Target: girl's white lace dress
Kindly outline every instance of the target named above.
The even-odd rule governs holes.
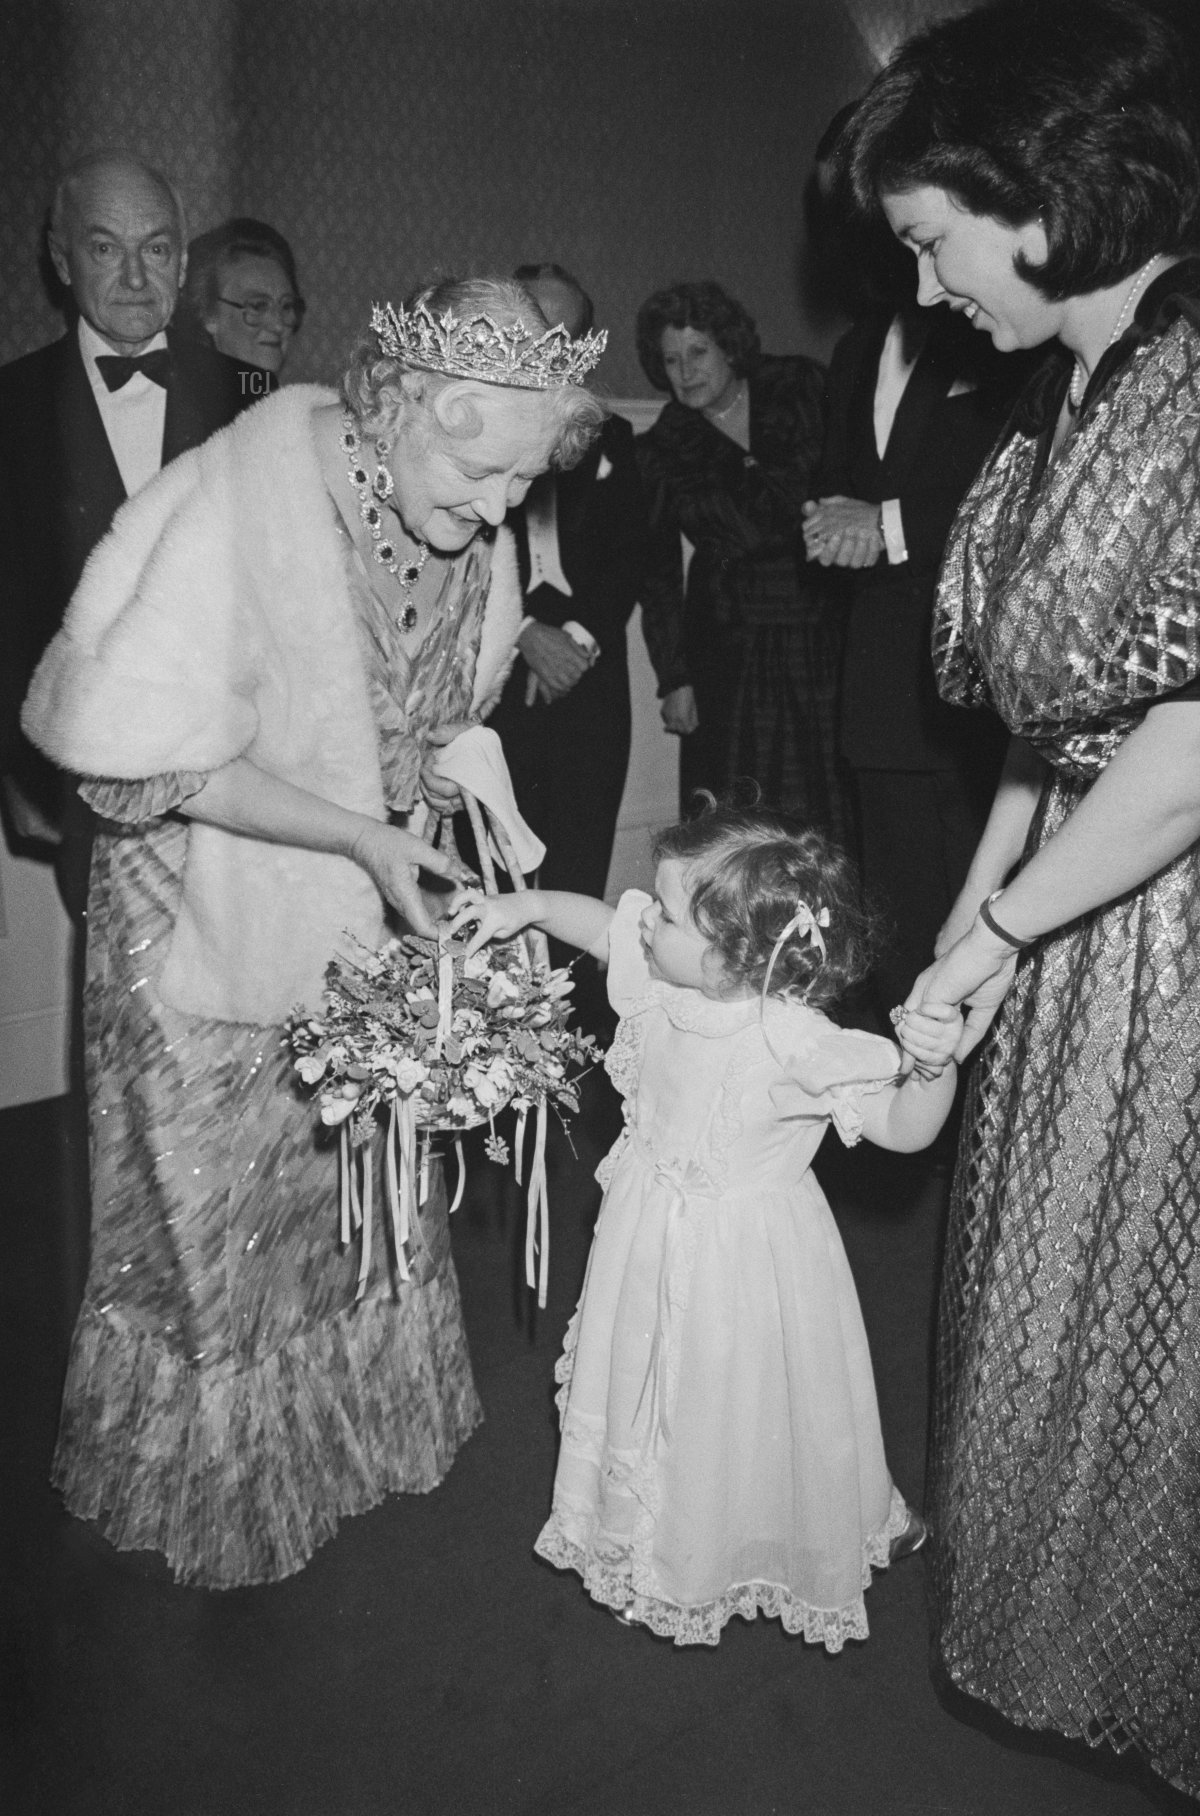
[[[768,1030],[786,1071],[767,1048],[757,1001],[721,1002],[651,979],[636,928],[646,895],[625,893],[610,929],[609,996],[621,1019],[606,1066],[625,1099],[626,1128],[596,1175],[606,1188],[582,1294],[558,1368],[562,1437],[551,1514],[535,1545],[542,1558],[579,1573],[592,1597],[679,1643],[716,1644],[729,1617],[764,1612],[832,1652],[867,1635],[863,1591],[908,1517],[886,1467],[865,1330],[842,1242],[810,1164],[830,1120],[848,1144],[861,1134],[861,1099],[896,1075],[897,1049],[879,1037],[837,1028],[816,1010],[776,1000],[767,1004]]]

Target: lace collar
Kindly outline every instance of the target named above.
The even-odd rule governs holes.
[[[649,980],[644,1001],[647,1006],[654,1005],[662,1009],[673,1026],[681,1030],[716,1038],[727,1037],[748,1027],[761,1025],[761,1005],[758,997],[721,1000],[706,997],[698,990],[675,986],[660,980]],[[810,1018],[819,1025],[826,1020],[821,1012],[799,1002],[773,996],[768,1002],[766,1011],[774,1031],[776,1023],[793,1022],[797,1016]]]
[[[757,1022],[759,1018],[758,998],[722,1000],[707,997],[696,989],[679,987],[660,980],[650,980],[645,1001],[662,1009],[673,1026],[681,1030],[711,1037],[725,1037]]]

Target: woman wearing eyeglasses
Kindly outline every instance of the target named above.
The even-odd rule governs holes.
[[[287,240],[267,223],[239,216],[190,241],[186,277],[180,309],[196,336],[237,361],[256,365],[278,377],[286,361],[292,339],[302,323],[306,305],[300,293],[293,254]]]

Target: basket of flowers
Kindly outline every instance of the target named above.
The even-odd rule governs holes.
[[[340,1131],[340,1241],[344,1247],[361,1234],[358,1298],[365,1292],[371,1263],[373,1148],[382,1127],[385,1189],[394,1263],[406,1281],[414,1249],[422,1240],[419,1211],[428,1196],[432,1138],[452,1136],[459,1166],[452,1212],[461,1200],[465,1179],[461,1134],[486,1122],[491,1130],[484,1146],[490,1160],[507,1165],[509,1145],[495,1130],[495,1116],[510,1104],[516,1111],[514,1166],[520,1184],[529,1111],[535,1111],[535,1142],[528,1183],[526,1277],[544,1307],[549,1253],[545,1152],[548,1106],[564,1116],[578,1110],[578,1081],[597,1058],[594,1040],[571,1026],[569,971],[551,969],[543,938],[497,943],[467,957],[465,937],[431,939],[409,934],[388,940],[377,952],[364,947],[330,961],[322,1009],[294,1011],[288,1026],[295,1068],[303,1085],[316,1094],[321,1122]],[[476,829],[486,890],[493,894],[497,887],[480,817]],[[518,887],[524,881],[509,852],[506,861]]]

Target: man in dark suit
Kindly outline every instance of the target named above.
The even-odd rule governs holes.
[[[106,533],[119,506],[176,455],[199,444],[269,389],[269,375],[167,333],[184,272],[186,237],[180,200],[167,180],[132,157],[117,153],[86,157],[66,172],[54,196],[48,242],[51,259],[77,314],[64,337],[0,369],[0,634],[6,654],[0,694],[0,767],[10,830],[34,848],[57,845],[56,862],[65,902],[76,919],[85,905],[91,819],[75,795],[19,734],[18,712],[33,669],[59,624],[89,553]]]
[[[997,718],[946,706],[937,695],[930,650],[931,614],[943,548],[958,505],[998,436],[1029,363],[1019,356],[999,355],[958,315],[906,306],[875,312],[853,327],[835,349],[829,377],[829,429],[815,489],[818,501],[806,506],[805,539],[810,559],[847,570],[848,624],[840,702],[840,748],[856,775],[865,884],[888,918],[890,937],[875,973],[881,1009],[903,1000],[917,972],[932,960],[935,937],[960,889],[994,794],[1006,738]]]
[[[637,597],[648,539],[648,523],[629,422],[613,414],[584,460],[572,470],[539,478],[510,520],[516,534],[528,618],[518,641],[519,657],[491,723],[501,735],[521,810],[548,848],[539,876],[543,886],[603,896],[629,756],[631,720],[625,629]],[[550,323],[562,323],[575,338],[591,328],[592,304],[577,282],[558,266],[523,266],[516,272]]]

